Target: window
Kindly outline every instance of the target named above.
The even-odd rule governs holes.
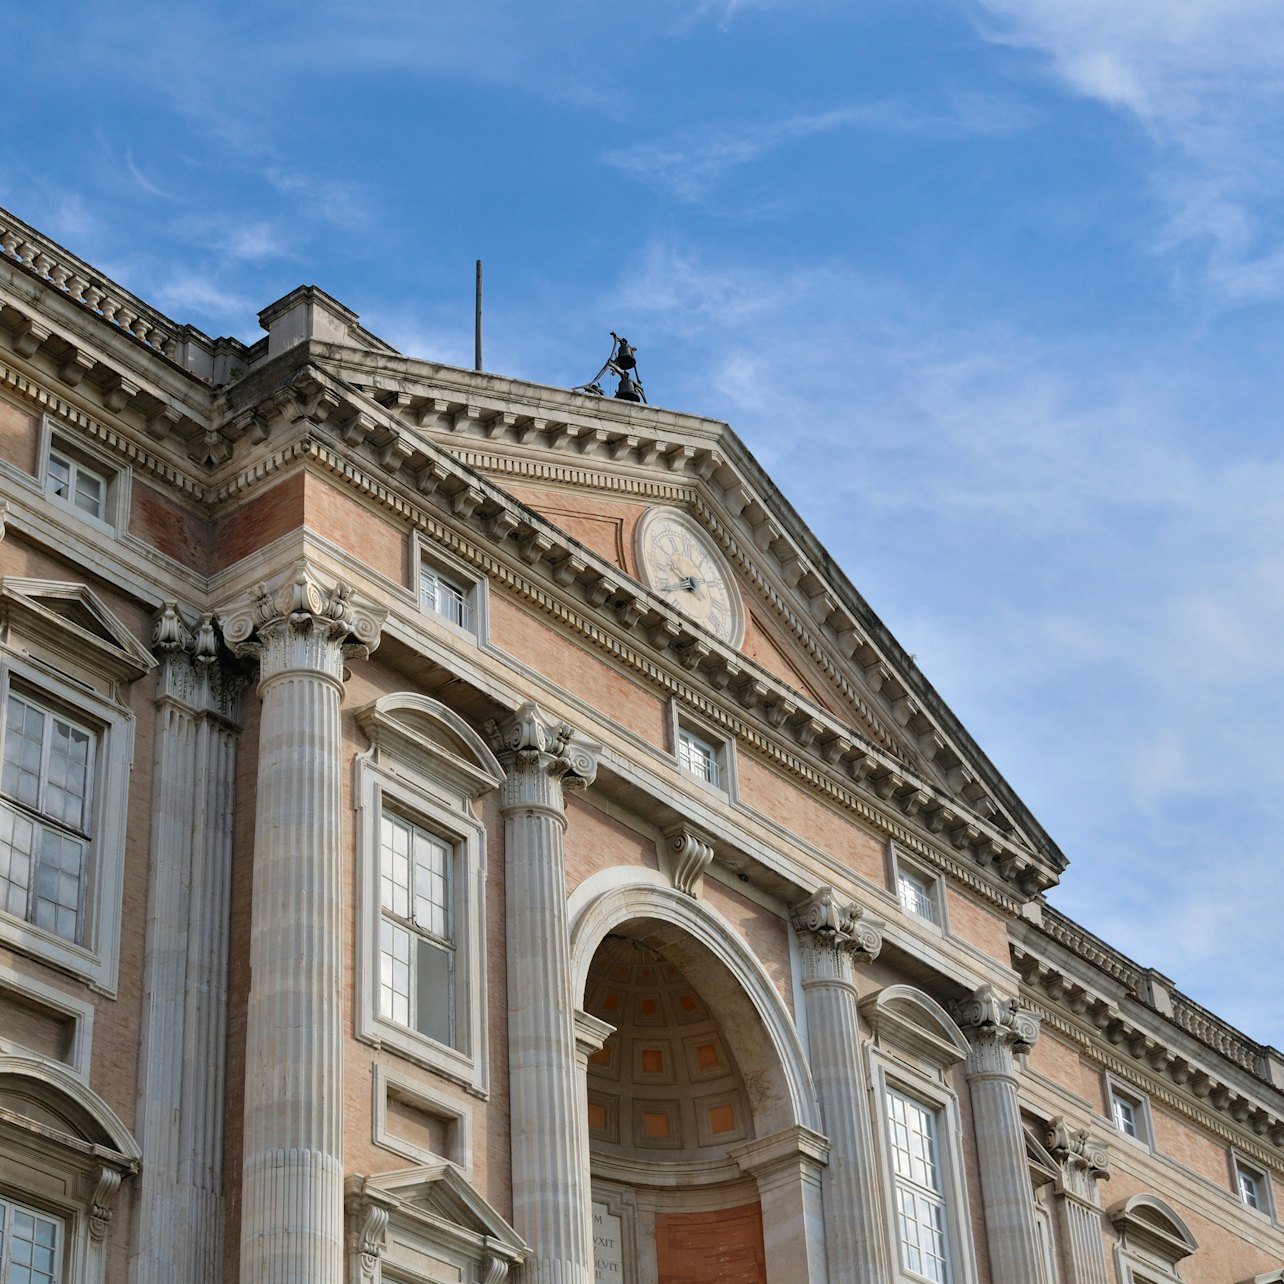
[[[907,856],[897,843],[889,841],[887,849],[888,871],[892,889],[902,910],[945,931],[947,927],[943,881],[939,874]]]
[[[1273,1215],[1269,1181],[1264,1171],[1254,1167],[1236,1155],[1231,1158],[1235,1191],[1241,1203],[1250,1208],[1269,1216]]]
[[[132,758],[133,718],[123,700],[121,688],[154,668],[155,660],[88,588],[75,584],[0,577],[0,610],[7,613],[9,630],[0,641],[0,942],[52,964],[110,994],[116,985],[128,786]]]
[[[60,1220],[0,1197],[0,1278],[8,1284],[57,1284],[62,1278],[63,1226]]]
[[[888,1241],[896,1245],[893,1284],[976,1284],[976,1270],[960,1141],[961,1129],[958,1099],[951,1085],[951,1070],[968,1055],[967,1039],[937,1001],[910,985],[890,985],[863,998],[858,1005],[874,1036],[869,1050],[872,1085],[879,1112],[877,1139],[884,1185]]]
[[[889,1086],[885,1092],[895,1193],[900,1258],[903,1268],[938,1284],[948,1284],[947,1219],[938,1143],[938,1116],[935,1111]]]
[[[909,912],[932,922],[937,922],[936,908],[933,893],[934,887],[928,880],[902,867],[898,870],[897,879],[898,897],[903,908]]]
[[[10,691],[6,704],[2,775],[0,779],[0,909],[74,943],[80,939],[82,919],[82,888],[89,856],[94,734],[29,697]]]
[[[385,809],[381,820],[380,877],[382,920],[380,934],[380,1016],[449,1046],[457,1046],[453,888],[454,848],[417,823]]]
[[[51,448],[48,456],[46,476],[46,489],[51,496],[95,518],[106,519],[107,478],[56,448]]]
[[[430,697],[404,692],[385,696],[356,714],[372,746],[355,760],[358,813],[359,911],[357,1034],[484,1096],[488,1085],[484,929],[485,829],[474,814],[472,800],[500,784],[503,771],[477,733],[458,715]]]
[[[472,629],[469,587],[461,580],[448,574],[425,561],[420,568],[420,601],[424,607],[463,629]]]
[[[711,743],[685,728],[679,727],[677,738],[677,757],[680,765],[684,771],[717,787],[721,785],[717,748]]]
[[[1108,1084],[1110,1115],[1115,1128],[1122,1134],[1150,1146],[1152,1139],[1148,1107],[1145,1097],[1122,1086],[1110,1078]]]

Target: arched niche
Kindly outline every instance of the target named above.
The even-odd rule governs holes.
[[[758,1136],[797,1126],[819,1132],[822,1128],[819,1107],[805,1056],[791,1017],[768,974],[736,931],[709,907],[659,881],[612,886],[610,879],[599,873],[577,888],[570,905],[572,987],[577,1003],[582,1003],[592,958],[609,932],[637,938],[682,970],[708,1006],[719,1013],[728,1044],[751,1091]]]

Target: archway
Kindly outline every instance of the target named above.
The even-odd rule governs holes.
[[[820,1172],[828,1148],[818,1133],[815,1095],[791,1017],[769,977],[734,929],[706,906],[658,881],[613,886],[609,876],[598,875],[571,898],[572,979],[584,1011],[615,1029],[585,1067],[584,1088],[598,1278],[664,1284],[764,1284],[768,1278],[821,1279],[823,1252],[814,1230],[820,1223]]]

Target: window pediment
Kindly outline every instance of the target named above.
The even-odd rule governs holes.
[[[503,770],[485,742],[459,715],[434,699],[404,691],[384,696],[356,713],[357,722],[372,741],[376,761],[400,760],[421,774],[439,779],[468,798],[474,798],[498,786],[505,779]]]
[[[1198,1245],[1189,1229],[1178,1215],[1161,1200],[1152,1195],[1138,1194],[1112,1207],[1108,1212],[1109,1219],[1120,1233],[1128,1251],[1139,1252],[1155,1259],[1170,1267],[1196,1250]]]
[[[157,661],[89,587],[81,584],[4,576],[0,581],[0,624],[6,636],[13,631],[53,652],[69,656],[81,669],[86,667],[118,682],[132,682],[156,667]]]
[[[965,1058],[970,1050],[967,1040],[947,1012],[931,997],[911,986],[893,984],[867,997],[860,1002],[861,1013],[869,1023],[878,1044],[900,1049],[941,1070]]]

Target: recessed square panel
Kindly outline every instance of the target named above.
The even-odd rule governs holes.
[[[619,1144],[619,1101],[616,1097],[590,1090],[588,1094],[587,1115],[590,1134],[594,1139],[613,1144]]]
[[[669,1023],[661,996],[657,993],[643,993],[636,996],[634,1000],[634,1023],[640,1026],[662,1026]]]
[[[672,1100],[635,1100],[633,1104],[633,1129],[635,1146],[646,1149],[681,1149],[683,1145],[679,1103]]]
[[[749,1134],[741,1095],[737,1090],[698,1098],[693,1102],[697,1124],[697,1139],[700,1146],[724,1145],[747,1138]]]
[[[633,1054],[633,1076],[638,1083],[651,1084],[674,1084],[676,1068],[673,1047],[666,1040],[635,1039],[632,1046]]]
[[[679,992],[671,996],[672,1000],[675,1020],[680,1024],[691,1024],[708,1020],[709,1015],[705,1006],[696,993],[688,990]]]
[[[684,1053],[688,1078],[694,1082],[703,1082],[726,1077],[733,1073],[730,1057],[719,1034],[714,1030],[683,1038]]]

